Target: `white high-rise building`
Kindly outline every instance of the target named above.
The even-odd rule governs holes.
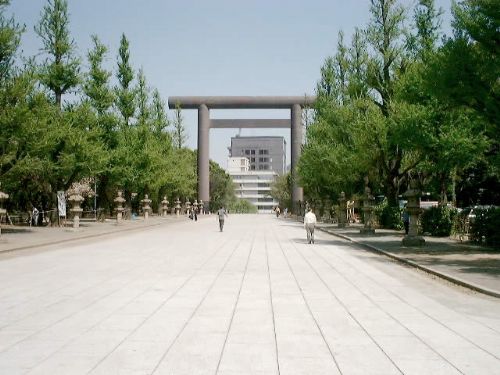
[[[232,177],[235,188],[236,196],[241,199],[245,199],[257,207],[259,213],[269,213],[280,203],[271,197],[271,185],[274,181],[276,177],[284,172],[285,158],[285,145],[283,137],[235,137],[231,139],[230,155],[228,159],[228,172]],[[274,167],[279,170],[274,170]]]

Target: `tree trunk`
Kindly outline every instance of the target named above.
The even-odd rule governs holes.
[[[56,104],[57,106],[61,111],[62,107],[62,94],[58,92],[56,92],[55,94]]]
[[[448,201],[447,197],[448,177],[448,173],[444,172],[439,174],[440,192],[439,205],[442,206],[446,206]]]

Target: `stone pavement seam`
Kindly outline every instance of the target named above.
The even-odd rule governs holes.
[[[396,255],[369,244],[363,243],[341,234],[330,231],[327,229],[318,227],[318,229],[324,232],[338,237],[344,239],[361,247],[368,251],[384,255],[396,261],[446,280],[447,281],[474,291],[491,296],[496,298],[500,298],[500,293],[473,283],[448,274],[443,272],[437,271],[429,267],[424,266],[412,261]]]
[[[423,309],[403,298],[400,294],[390,290],[386,291],[396,297],[397,299],[411,307],[443,327],[464,339],[481,350],[498,359],[497,355],[484,348],[478,344],[446,324],[441,320],[436,318]],[[360,289],[351,279],[347,277],[337,270],[337,268],[330,263],[323,255],[318,254],[317,250],[313,249],[313,252],[318,256],[336,272],[340,276],[348,282],[376,306],[386,313],[389,316],[403,326],[423,343],[427,345],[424,340],[407,327],[381,305],[368,294]],[[382,288],[382,286],[377,280],[365,274],[363,276],[371,280],[375,284]],[[350,267],[358,272],[362,272],[353,265],[342,259],[342,261]],[[447,361],[443,356],[436,351],[433,347],[429,346],[430,348]],[[331,254],[335,256],[338,260],[342,257],[332,252]],[[458,370],[455,366],[450,363],[450,364]]]
[[[319,273],[317,269],[311,264],[310,260],[306,258],[302,252],[300,252],[295,244],[291,243],[295,250],[298,255],[307,263],[309,267],[324,286],[328,290],[330,294],[339,304],[350,318],[364,331],[367,336],[386,357],[398,371],[401,374],[405,374],[401,369],[388,354],[383,348],[377,340],[373,337],[362,323],[353,314],[346,305],[332,289],[324,279]],[[318,255],[316,251],[312,249],[316,256],[317,256],[332,269],[343,278],[357,290],[362,294],[365,294],[349,280],[344,276],[334,267],[322,257]],[[423,342],[421,339],[412,332],[413,335]]]
[[[177,334],[167,348],[153,369],[150,374],[152,375],[156,373],[162,363],[169,353],[171,349],[185,330],[185,329],[204,302],[211,291],[224,271],[236,252],[239,248],[240,244],[244,241],[241,237],[238,243],[229,255],[221,268],[214,277],[213,281],[208,287],[205,294],[196,306]],[[214,254],[218,252],[223,247],[220,247]],[[229,242],[229,240],[226,240],[225,244]]]
[[[438,348],[430,344],[419,334],[414,329],[407,326],[396,316],[385,308],[368,294],[356,285],[351,279],[341,272],[329,261],[313,249],[314,253],[335,272],[387,316],[407,331],[424,345],[437,355],[444,361],[461,373],[464,373],[457,366],[445,357],[445,355],[440,352]],[[498,359],[496,355],[485,349],[461,334],[431,316],[403,299],[396,293],[388,291],[401,301],[407,305],[418,311],[426,317],[435,321],[449,331],[467,341],[479,349]],[[362,328],[377,346],[387,355],[385,351],[363,326],[349,311],[347,307],[335,296],[344,307],[345,309]],[[335,294],[324,281],[324,284],[330,291],[334,296]],[[388,357],[392,363],[403,373],[392,360],[388,355]],[[317,272],[311,264],[311,267],[317,275]],[[318,278],[322,279],[320,275],[318,273]],[[340,258],[337,254],[335,257]],[[376,283],[376,280],[371,279]],[[351,265],[348,266],[355,268]]]
[[[319,324],[317,318],[313,313],[309,303],[299,282],[295,272],[293,268],[290,263],[289,257],[285,253],[284,249],[275,232],[273,230],[273,235],[278,242],[278,246],[284,258],[290,272],[301,295],[310,316],[314,322],[317,329],[321,337],[329,352],[337,370],[340,375],[344,374],[343,373],[337,359],[334,354],[334,352],[325,336],[323,330]]]
[[[274,307],[273,301],[272,284],[269,262],[269,256],[267,239],[267,235],[265,233],[264,238],[264,242],[266,258],[267,274],[269,288],[270,304],[272,316],[273,327],[274,339],[276,358],[278,374],[279,375],[281,374],[280,368],[279,355],[276,330],[276,323]]]
[[[201,269],[213,259],[215,255],[219,253],[230,240],[226,240],[221,246],[217,247],[214,252],[209,255],[203,263],[192,272],[190,276],[186,278],[183,282],[175,291],[171,293],[165,301],[164,301],[148,315],[144,321],[131,332],[113,348],[114,349],[110,352],[89,370],[86,374],[90,374],[93,371],[113,353],[117,350],[117,348],[121,345],[133,334],[145,324],[147,320],[155,314],[165,305],[182,289],[192,280]],[[228,259],[232,256],[232,252]]]
[[[231,329],[233,325],[234,318],[238,304],[240,300],[241,293],[245,280],[247,274],[249,261],[253,251],[254,247],[255,240],[255,236],[253,236],[252,241],[248,255],[246,261],[245,266],[236,298],[232,311],[230,320],[228,326],[219,358],[216,368],[215,373],[217,375],[219,372],[220,367],[224,354],[227,344],[228,339]]]

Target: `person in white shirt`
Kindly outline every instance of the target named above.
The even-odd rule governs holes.
[[[311,208],[309,208],[308,212],[305,214],[304,219],[304,226],[306,230],[308,243],[310,244],[313,243],[314,245],[314,232],[316,221],[316,215],[313,213]]]

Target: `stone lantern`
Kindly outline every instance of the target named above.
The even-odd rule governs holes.
[[[203,200],[200,199],[199,204],[199,206],[200,214],[204,214],[204,205]]]
[[[179,217],[181,209],[181,202],[177,196],[177,200],[175,202],[176,206],[175,207],[175,212],[177,217]]]
[[[406,209],[409,215],[409,230],[407,235],[403,238],[402,243],[403,246],[421,246],[425,244],[425,239],[417,234],[419,229],[418,224],[419,216],[423,210],[420,207],[420,200],[421,192],[418,188],[416,180],[411,180],[409,189],[402,195],[407,199],[407,204]]]
[[[126,201],[124,197],[123,199],[122,193],[123,195],[122,191],[119,190],[117,193],[117,197],[114,200],[115,204],[116,202],[116,207],[115,209],[117,213],[117,224],[120,224],[122,220],[123,211],[124,211],[123,203]]]
[[[145,194],[145,198],[140,201],[143,205],[144,219],[148,221],[149,213],[151,210],[150,204],[152,201],[153,200],[149,199],[148,194]]]
[[[0,220],[2,216],[6,214],[7,210],[2,207],[3,201],[9,198],[9,195],[1,191],[0,192]],[[1,236],[1,221],[0,223],[0,238]]]
[[[72,207],[70,211],[73,215],[73,228],[75,229],[79,229],[80,215],[83,210],[80,206],[80,205],[82,201],[83,203],[84,199],[80,194],[77,193],[73,193],[75,194],[70,195],[68,199],[69,202],[71,203]]]
[[[362,200],[363,204],[361,208],[363,213],[364,221],[364,227],[360,229],[360,234],[374,234],[375,232],[373,225],[372,212],[373,214],[373,204],[374,198],[371,194],[371,190],[368,185],[369,181],[367,176],[364,180],[365,182],[364,195],[362,196]]]
[[[161,203],[162,205],[162,216],[165,217],[167,216],[168,211],[168,207],[169,201],[168,201],[166,196],[165,195]]]
[[[347,209],[347,202],[346,197],[344,192],[342,191],[339,198],[338,199],[339,204],[338,221],[338,227],[341,228],[345,228],[347,219],[346,217]]]
[[[186,198],[185,206],[186,210],[186,214],[189,215],[191,207],[191,202],[190,204],[189,198]]]

